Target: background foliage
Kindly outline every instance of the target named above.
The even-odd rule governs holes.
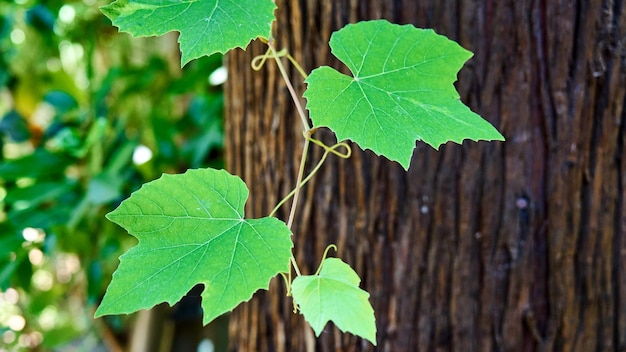
[[[134,245],[134,239],[103,216],[144,182],[155,179],[163,172],[173,173],[192,167],[206,166],[219,167],[222,142],[222,90],[209,82],[209,75],[221,66],[221,57],[214,56],[193,61],[180,70],[175,36],[131,40],[127,34],[120,34],[98,10],[106,1],[21,0],[0,3],[0,344],[0,351],[23,347],[46,349],[95,349],[108,340],[123,341],[128,323],[127,318],[113,317],[93,321],[93,310],[102,296],[121,253]]]

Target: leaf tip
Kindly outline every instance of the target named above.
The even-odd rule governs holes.
[[[504,136],[492,125],[487,120],[483,120],[489,127],[490,128],[481,135],[476,138],[466,138],[472,140],[476,142],[481,141],[488,141],[486,142],[495,141],[504,141],[506,140]]]
[[[102,312],[101,310],[101,306],[97,308],[94,314],[94,319],[97,319],[105,315],[107,315],[107,314]]]
[[[110,221],[114,221],[112,219],[114,216],[114,214],[116,210],[112,210],[114,211],[110,211],[109,213],[105,214],[105,218]]]

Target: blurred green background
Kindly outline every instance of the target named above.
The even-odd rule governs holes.
[[[145,182],[158,178],[163,172],[174,173],[197,167],[221,167],[223,96],[221,86],[224,75],[221,56],[205,57],[180,68],[176,34],[157,38],[133,38],[116,30],[97,8],[110,1],[84,0],[74,1],[0,0],[0,351],[27,350],[90,351],[111,350],[111,346],[126,346],[133,317],[117,316],[94,320],[93,313],[118,263],[118,257],[137,242],[123,230],[108,221],[103,216]]]

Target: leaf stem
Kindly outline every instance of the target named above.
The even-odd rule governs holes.
[[[294,189],[294,196],[287,224],[288,227],[291,228],[295,217],[295,213],[297,206],[298,201],[303,179],[304,172],[306,161],[308,154],[308,149],[310,142],[310,138],[306,138],[304,143],[302,155],[295,188]]]
[[[273,40],[269,40],[267,44],[276,62],[280,72],[293,100],[299,115],[304,127],[304,131],[307,132],[311,130],[311,126],[310,126],[303,108],[301,103],[294,89],[290,79],[274,46],[273,45]],[[303,151],[303,155],[307,153]]]
[[[316,276],[319,275],[320,272],[322,268],[324,261],[327,257],[328,253],[330,249],[334,249],[336,253],[337,249],[337,246],[334,244],[329,244],[331,245],[327,246],[325,250],[319,265],[317,270],[314,275]]]

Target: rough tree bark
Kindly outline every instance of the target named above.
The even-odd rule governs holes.
[[[455,40],[476,54],[460,73],[458,87],[463,101],[502,131],[508,141],[444,146],[438,153],[419,142],[408,173],[396,164],[357,149],[350,161],[331,159],[305,190],[294,229],[297,258],[309,273],[314,271],[327,244],[338,244],[338,255],[353,266],[363,279],[362,286],[370,292],[378,327],[378,348],[328,325],[318,340],[300,316],[292,315],[292,300],[284,298],[283,282],[273,279],[269,293],[260,293],[233,313],[230,324],[231,350],[246,351],[422,351],[445,350],[484,351],[626,351],[626,113],[623,106],[626,99],[626,2],[619,0],[562,1],[474,0],[278,0],[276,45],[288,48],[307,71],[324,64],[340,67],[326,46],[331,33],[349,22],[379,18],[431,28]],[[265,51],[257,42],[247,52],[237,51],[228,56],[227,115],[227,168],[244,179],[252,191],[247,216],[263,216],[294,187],[302,140],[300,123],[275,66],[268,62],[260,72],[250,70],[250,60]],[[293,68],[289,69],[300,93],[306,88]],[[322,151],[314,149],[310,160],[318,160]],[[329,131],[315,134],[333,141]]]

